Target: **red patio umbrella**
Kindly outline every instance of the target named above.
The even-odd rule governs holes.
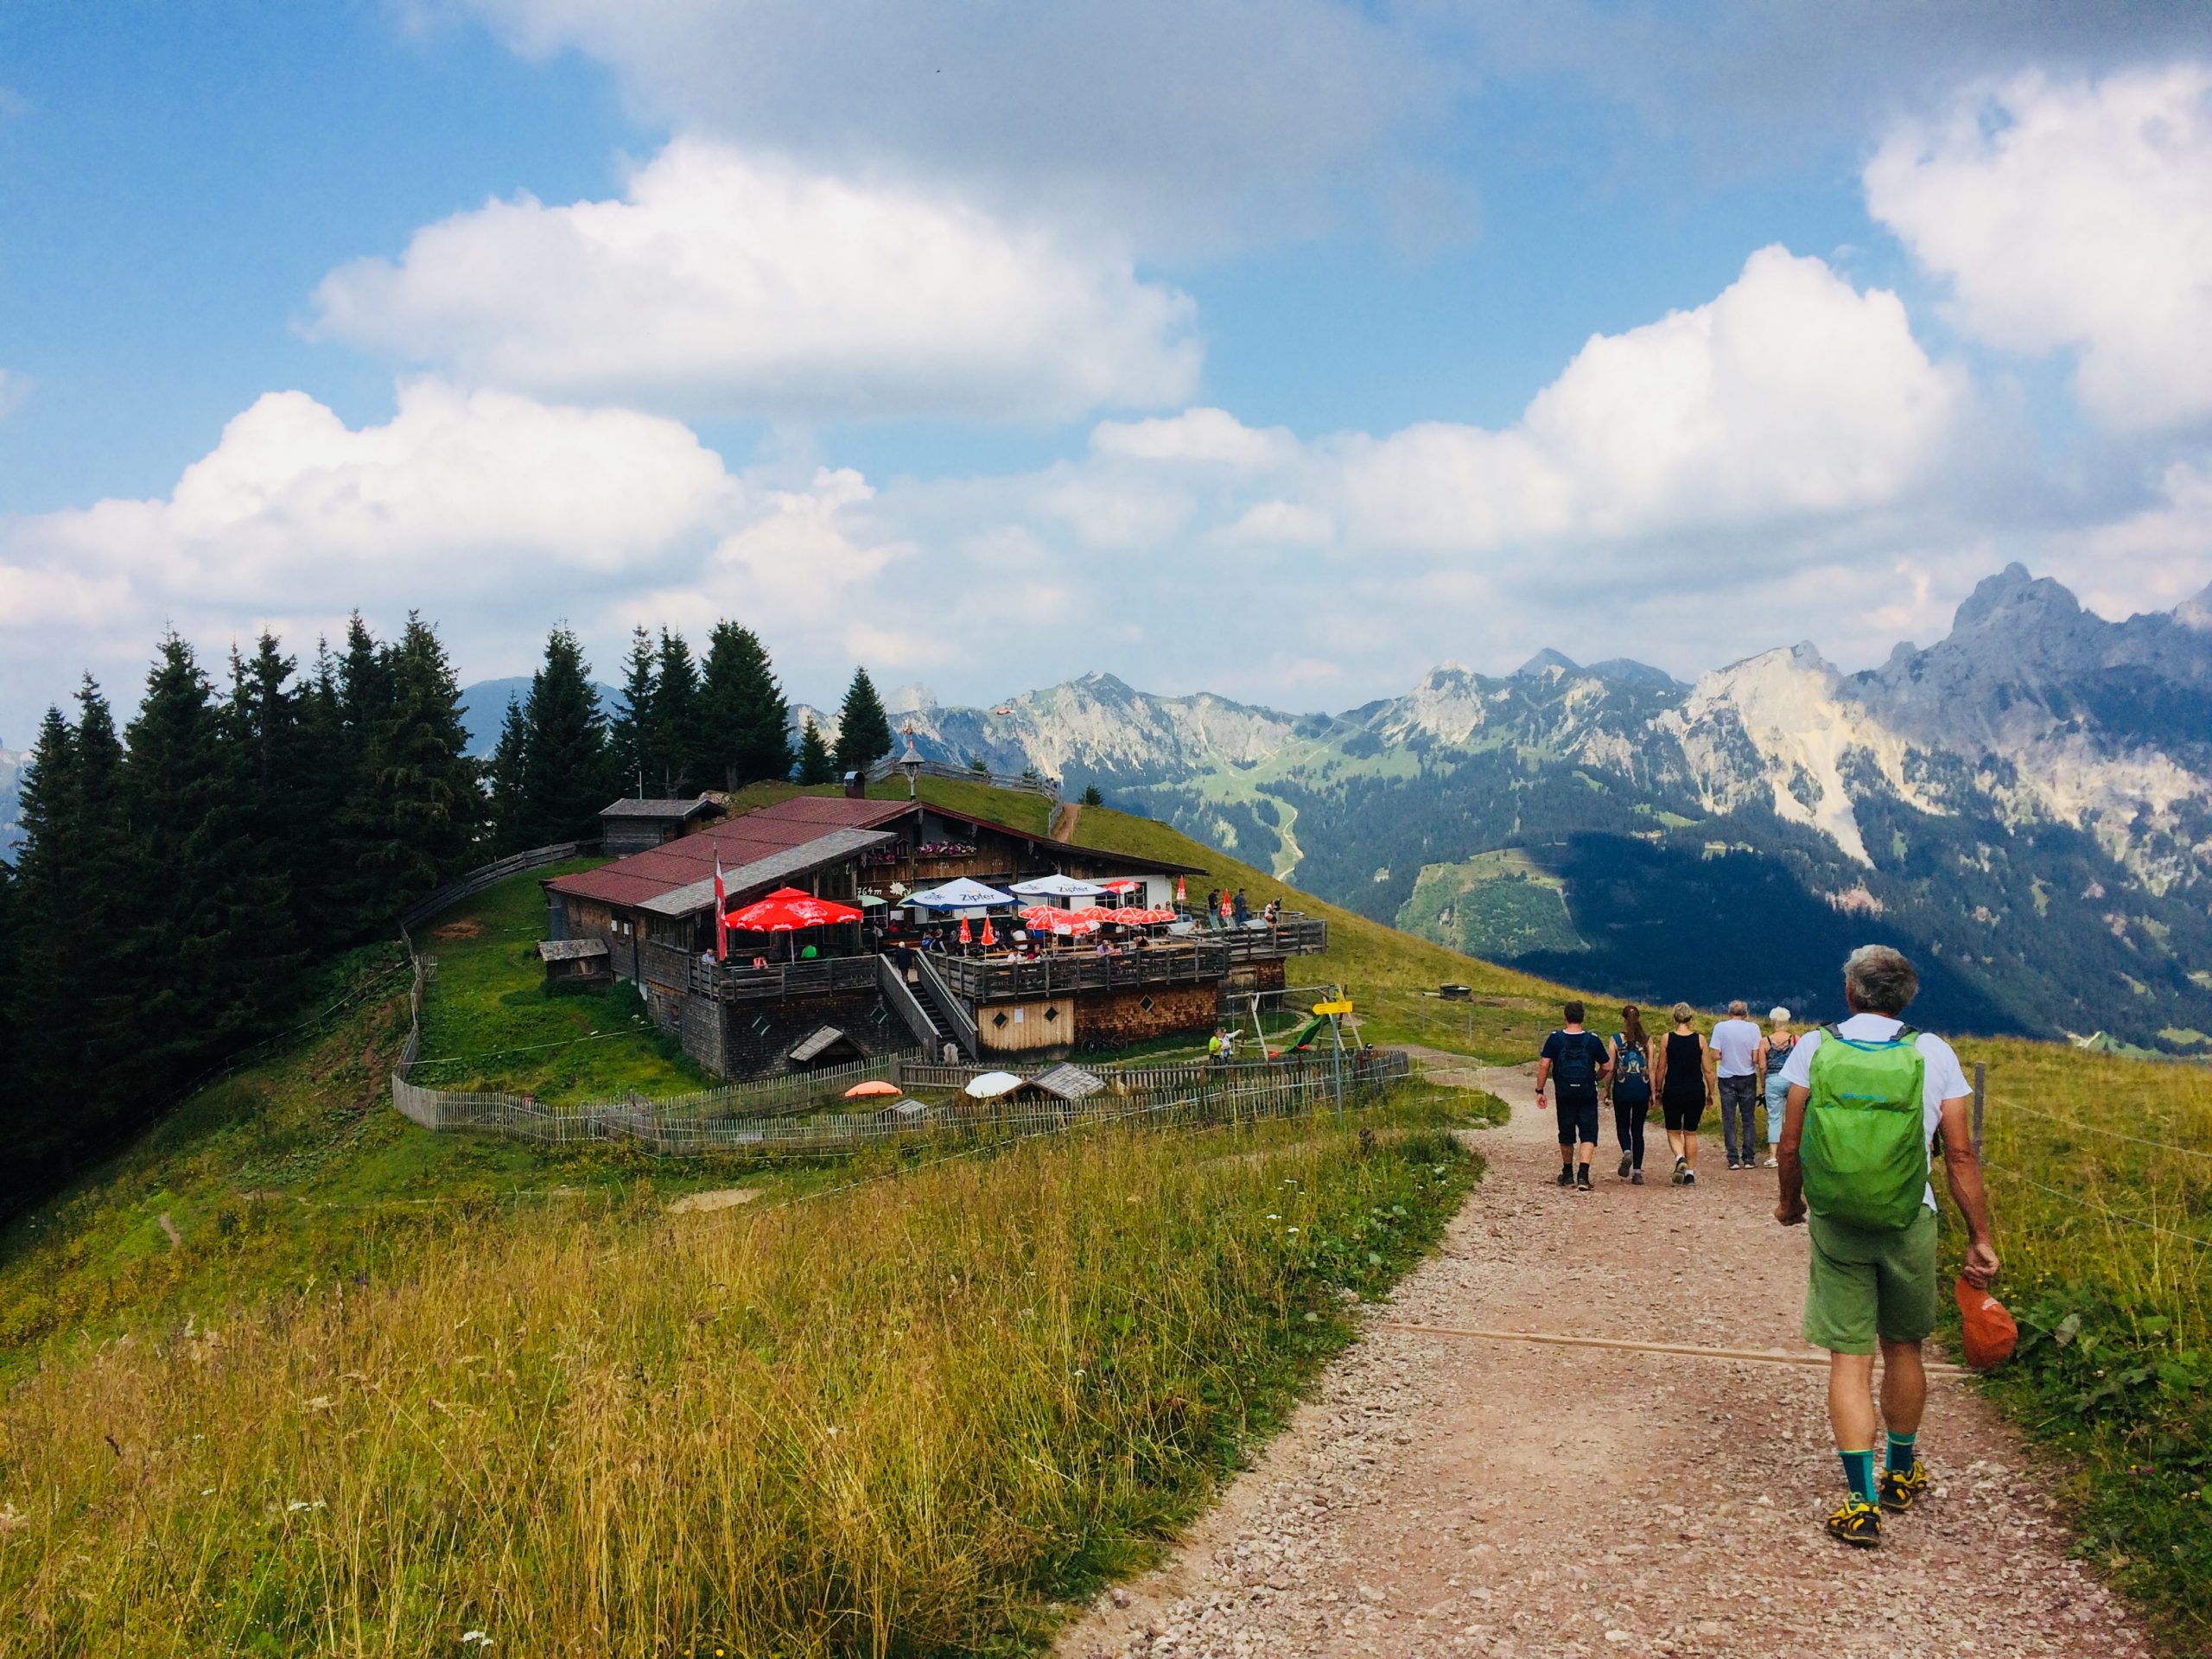
[[[1095,884],[1108,893],[1122,895],[1138,890],[1143,884],[1140,880],[1129,878],[1116,878],[1098,882]]]
[[[980,943],[987,948],[995,946],[997,942],[990,918],[987,916],[982,922],[980,937]]]
[[[969,918],[963,915],[960,920],[958,932],[958,942],[964,945],[973,942],[973,936]]]
[[[1185,876],[1178,875],[1175,890],[1175,899],[1178,905],[1187,904],[1187,893]]]
[[[863,912],[859,909],[818,898],[798,889],[785,887],[728,915],[728,925],[747,931],[791,931],[861,921]]]

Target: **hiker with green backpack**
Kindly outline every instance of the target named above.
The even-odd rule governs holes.
[[[1853,952],[1843,969],[1849,1019],[1799,1037],[1782,1072],[1789,1087],[1778,1153],[1780,1193],[1775,1216],[1785,1226],[1808,1222],[1811,1249],[1802,1335],[1830,1353],[1827,1405],[1850,1495],[1827,1522],[1830,1535],[1859,1548],[1878,1546],[1882,1511],[1908,1512],[1929,1484],[1916,1445],[1927,1393],[1921,1345],[1935,1327],[1938,1303],[1937,1216],[1929,1163],[1929,1143],[1941,1130],[1948,1185],[1969,1231],[1963,1276],[1985,1287],[1999,1270],[1989,1209],[1971,1134],[1970,1091],[1953,1049],[1940,1039],[1909,1028],[1901,1016],[1918,989],[1916,970],[1899,951],[1868,945]],[[1888,1433],[1885,1466],[1878,1479],[1874,1466],[1873,1356],[1878,1341],[1883,1358],[1881,1414]]]

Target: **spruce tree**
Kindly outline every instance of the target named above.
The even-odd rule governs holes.
[[[798,783],[807,785],[817,785],[837,782],[836,762],[810,714],[804,719],[798,744]]]
[[[698,669],[685,639],[664,626],[659,636],[649,735],[648,780],[662,798],[689,795],[710,782],[702,758],[706,745],[702,726]]]
[[[493,856],[502,856],[525,849],[530,844],[524,838],[528,831],[525,801],[528,724],[520,700],[510,696],[500,734],[489,766],[488,785]]]
[[[132,862],[138,877],[125,931],[131,939],[137,1041],[126,1076],[134,1091],[149,1096],[187,1079],[204,1060],[237,1036],[242,1021],[232,995],[230,956],[245,944],[234,936],[228,859],[238,838],[237,774],[227,766],[212,687],[188,644],[173,633],[162,639],[138,713],[128,730],[124,779]]]
[[[14,1051],[9,1070],[22,1089],[21,1109],[7,1118],[0,1164],[44,1173],[84,1125],[63,1103],[89,1092],[88,1109],[101,1109],[97,1079],[82,1075],[72,1090],[70,1072],[84,1064],[82,1047],[92,1033],[81,994],[92,972],[83,910],[89,897],[76,811],[79,797],[75,733],[58,708],[48,707],[19,776],[19,819],[25,837],[18,855],[12,906],[18,938],[39,940],[37,963],[19,955],[8,987],[10,1027],[37,1038]]]
[[[860,772],[892,752],[893,741],[887,715],[865,667],[857,668],[841,709],[836,756],[840,772]]]
[[[708,741],[702,763],[708,778],[722,787],[734,790],[753,781],[788,779],[792,771],[789,709],[765,646],[753,631],[731,621],[718,621],[710,636],[701,693],[702,727]]]
[[[563,624],[549,634],[543,665],[535,674],[525,710],[527,731],[523,791],[525,845],[531,847],[597,836],[598,815],[615,793],[607,751],[605,724],[577,637]]]
[[[623,793],[645,796],[645,780],[656,749],[652,721],[658,659],[652,634],[642,626],[633,627],[629,652],[625,660],[622,707],[611,714],[608,728],[610,753]]]
[[[388,866],[383,826],[375,797],[376,743],[391,710],[391,652],[375,639],[359,613],[349,616],[345,647],[336,664],[337,751],[332,781],[341,791],[330,821],[330,910],[338,939],[349,942],[384,933],[391,920],[380,872]]]
[[[372,862],[392,914],[468,868],[486,811],[480,764],[469,755],[457,678],[433,627],[410,611],[401,639],[391,655],[391,704],[374,745],[374,798],[383,831]]]
[[[211,851],[220,869],[232,947],[226,957],[223,1000],[237,1033],[263,1031],[296,999],[297,973],[307,959],[292,896],[293,870],[305,836],[298,816],[296,763],[297,701],[287,686],[296,665],[264,631],[251,659],[231,652],[231,701],[219,715],[217,738],[223,819],[210,828],[219,839]]]
[[[1096,784],[1093,783],[1085,786],[1081,795],[1079,804],[1087,807],[1104,805],[1103,794]]]
[[[353,753],[342,715],[338,661],[325,641],[319,639],[313,670],[295,696],[291,794],[298,836],[290,861],[294,912],[302,944],[318,953],[348,943],[353,921],[347,906],[356,884],[340,849],[341,817],[353,795]]]

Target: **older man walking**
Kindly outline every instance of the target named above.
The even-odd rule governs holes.
[[[1929,1485],[1916,1446],[1927,1395],[1921,1345],[1935,1327],[1938,1304],[1936,1199],[1929,1179],[1929,1141],[1940,1130],[1948,1189],[1967,1226],[1965,1277],[1985,1287],[1999,1270],[1989,1207],[1971,1136],[1970,1092],[1954,1051],[1941,1039],[1909,1028],[1901,1016],[1918,990],[1916,969],[1900,952],[1878,945],[1854,950],[1843,970],[1849,1019],[1799,1038],[1783,1071],[1789,1088],[1778,1154],[1780,1194],[1775,1215],[1784,1226],[1809,1222],[1811,1260],[1802,1328],[1806,1340],[1829,1351],[1828,1410],[1849,1492],[1827,1524],[1831,1535],[1858,1548],[1878,1545],[1881,1511],[1908,1512]],[[1881,1415],[1888,1433],[1885,1468],[1878,1481],[1874,1467],[1873,1354],[1878,1343],[1883,1357]]]
[[[1762,1033],[1748,1017],[1748,1005],[1738,999],[1729,1003],[1727,1017],[1716,1024],[1710,1039],[1721,1113],[1724,1142],[1730,1170],[1756,1168],[1758,1160],[1755,1116],[1758,1093],[1758,1052]]]

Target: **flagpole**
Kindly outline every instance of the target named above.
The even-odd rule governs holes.
[[[715,951],[717,963],[727,963],[727,918],[725,908],[726,896],[723,870],[716,854],[714,889],[716,925]]]

